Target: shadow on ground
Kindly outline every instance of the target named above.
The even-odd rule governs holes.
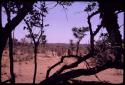
[[[118,84],[114,84],[106,82],[102,82],[94,81],[82,81],[76,80],[72,80],[71,84],[70,82],[64,82],[56,85],[125,85],[122,83]]]

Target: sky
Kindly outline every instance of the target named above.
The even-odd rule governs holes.
[[[87,2],[76,2],[74,3],[70,6],[67,7],[67,10],[64,10],[62,6],[58,5],[54,8],[49,10],[49,15],[48,13],[45,19],[45,23],[51,25],[46,28],[45,29],[45,33],[47,36],[47,42],[50,43],[69,43],[69,39],[70,41],[71,39],[75,41],[76,41],[76,40],[73,35],[72,30],[73,27],[80,27],[84,26],[84,27],[88,26],[87,20],[87,16],[88,16],[86,12],[84,12],[85,7],[87,6]],[[22,21],[16,28],[15,31],[15,37],[18,38],[19,42],[22,38],[24,38],[27,33],[28,35],[28,32],[23,30],[23,26],[26,24]],[[95,30],[96,26],[100,23],[99,15],[97,15],[93,17],[91,21],[92,23],[93,30]],[[123,13],[120,13],[118,16],[118,21],[119,25],[121,25],[125,22],[123,22],[123,17],[124,17]],[[82,44],[89,43],[89,31],[86,36],[83,38],[81,42]],[[52,8],[55,4],[54,2],[50,2],[48,3],[49,8]],[[6,21],[6,17],[3,12],[4,17],[3,15],[3,25],[5,25]],[[120,30],[121,34],[123,34],[123,25]],[[106,32],[105,28],[104,30],[103,28],[100,32],[100,33],[102,32]],[[99,37],[99,33],[95,38],[96,41]]]

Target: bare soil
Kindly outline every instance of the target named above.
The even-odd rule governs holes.
[[[16,83],[32,83],[33,76],[34,70],[34,60],[32,59],[31,59],[24,61],[20,61],[14,62],[14,72],[16,76]],[[60,59],[60,57],[56,56],[50,56],[50,53],[49,56],[48,56],[44,54],[38,53],[38,55],[37,59],[38,65],[37,74],[36,83],[38,83],[43,80],[45,79],[46,73],[48,68],[59,61]],[[101,81],[104,81],[115,84],[122,83],[123,81],[123,70],[113,69],[109,68],[109,69],[103,71],[97,74],[97,75]],[[2,75],[2,79],[3,81],[9,79],[10,77],[9,68],[9,64],[8,53],[6,52],[3,56],[2,63],[3,61]],[[89,81],[100,81],[93,75],[89,76],[81,76],[79,77],[74,79],[74,80]],[[58,66],[54,69],[52,70],[51,74],[52,74],[64,64],[69,64],[73,62],[75,60],[73,59],[66,59],[62,64]],[[81,64],[76,68],[85,68],[85,64],[83,63]],[[22,56],[26,56],[28,54],[22,54]],[[16,53],[20,54],[19,52]]]

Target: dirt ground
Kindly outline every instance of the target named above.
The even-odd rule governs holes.
[[[16,83],[32,83],[33,76],[34,70],[34,62],[32,58],[31,60],[27,61],[14,62],[14,72],[16,76]],[[60,57],[56,56],[53,57],[49,56],[51,57],[46,57],[46,55],[42,54],[38,54],[37,60],[38,64],[37,75],[36,79],[36,83],[38,83],[44,79],[45,79],[45,75],[48,68],[60,60]],[[123,82],[123,70],[111,69],[112,68],[105,70],[97,74],[97,75],[101,81],[105,81],[111,83],[119,83]],[[9,67],[9,61],[8,57],[5,57],[4,55],[3,62],[2,75],[2,79],[3,81],[10,78]],[[89,76],[81,76],[77,78],[75,78],[76,80],[89,81],[98,81],[98,79],[93,75]],[[64,63],[52,70],[51,74],[53,73],[64,64],[67,64],[72,63],[73,60],[71,58],[69,63],[68,61],[69,61],[68,59],[64,61]],[[85,67],[84,63],[83,63],[76,68],[81,68]]]

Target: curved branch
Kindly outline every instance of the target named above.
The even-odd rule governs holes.
[[[67,73],[63,73],[59,75],[54,75],[45,80],[39,83],[43,85],[50,84],[56,84],[60,82],[61,81],[66,81],[72,78],[74,78],[84,75],[88,76],[89,75],[93,75],[106,69],[110,67],[112,67],[112,63],[110,62],[106,63],[105,65],[99,66],[93,68],[87,69],[78,69],[66,72]]]
[[[89,18],[91,18],[95,15],[99,13],[100,13],[99,9],[98,11],[94,12],[90,15],[89,14]]]
[[[7,32],[11,32],[14,28],[15,30],[15,27],[23,20],[21,19],[25,19],[24,18],[28,12],[32,9],[32,5],[34,4],[35,0],[31,1],[30,3],[26,2],[24,2],[24,4],[23,8],[19,10],[16,17],[11,20],[13,21],[8,22],[5,27]],[[13,24],[13,22],[14,22],[14,23]],[[11,29],[8,29],[9,28]]]
[[[49,8],[49,10],[55,8],[58,4],[58,0],[55,5],[53,7]]]
[[[56,75],[59,74],[65,70],[68,69],[76,67],[82,62],[86,60],[92,56],[91,52],[90,54],[89,52],[88,54],[82,57],[75,55],[73,55],[63,56],[60,61],[55,64],[47,70],[46,78],[48,78],[51,70],[60,64],[63,63],[63,60],[68,57],[69,59],[69,57],[73,57],[79,60],[77,60],[77,61],[69,65],[65,65],[55,73],[52,75]]]
[[[101,11],[97,10],[99,11],[93,12],[90,16],[88,13],[88,23],[90,31],[90,40],[91,46],[91,50],[94,54],[94,37],[99,31],[102,27],[102,21],[101,24],[97,26],[96,30],[93,32],[92,29],[91,18],[95,15],[99,13]]]
[[[33,34],[32,30],[28,23],[26,19],[24,19],[24,21],[26,24],[29,32],[31,36],[34,43],[35,45],[36,43],[35,38]]]
[[[48,78],[51,70],[62,63],[63,63],[63,62],[65,58],[73,57],[77,59],[82,58],[80,56],[74,55],[69,55],[67,56],[62,56],[61,60],[52,66],[47,70],[46,78]]]
[[[93,35],[95,36],[100,30],[101,29],[103,25],[101,24],[97,26],[96,31],[94,31]]]
[[[102,25],[103,24],[98,25],[96,30],[93,34],[91,23],[90,21],[92,17],[101,12],[97,11],[95,12],[94,12],[90,15],[88,15],[88,22],[91,35],[95,36],[99,31],[101,29]]]
[[[46,80],[48,78],[51,70],[63,62],[61,58],[61,61],[58,62],[52,66],[48,69],[46,75]]]

